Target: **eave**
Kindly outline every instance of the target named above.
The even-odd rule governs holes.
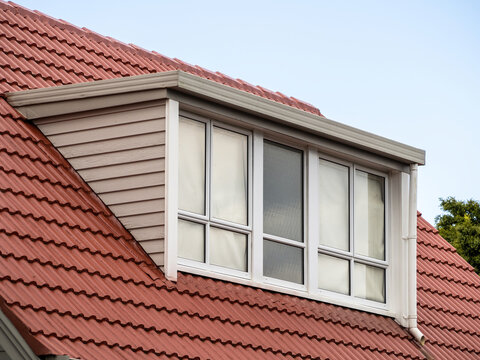
[[[92,82],[16,92],[7,94],[7,101],[28,119],[35,119],[119,105],[155,100],[167,97],[166,89],[171,89],[192,95],[296,128],[360,149],[368,151],[405,164],[415,163],[421,165],[425,165],[425,151],[405,144],[352,127],[347,125],[248,93],[231,87],[180,71],[166,72]],[[82,101],[89,98],[88,102]]]

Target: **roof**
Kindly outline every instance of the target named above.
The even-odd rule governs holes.
[[[480,278],[432,226],[418,215],[418,307],[419,327],[426,337],[426,345],[421,349],[405,329],[390,318],[310,300],[193,275],[180,273],[177,283],[169,282],[118,221],[35,126],[25,121],[4,99],[0,100],[0,308],[17,327],[37,355],[63,354],[84,359],[146,358],[226,358],[245,359],[260,358],[381,359],[385,358],[424,359],[430,354],[440,359],[478,359],[480,355]],[[1,90],[8,91],[89,80],[110,76],[125,76],[150,69],[145,64],[160,64],[143,52],[91,33],[9,4],[0,3]]]
[[[2,70],[0,74],[0,92],[24,90],[137,75],[179,70],[235,88],[268,99],[318,115],[323,116],[316,107],[295,98],[257,86],[252,85],[242,80],[231,78],[221,73],[207,70],[197,65],[190,65],[178,59],[172,59],[158,53],[148,51],[131,44],[125,44],[112,38],[103,36],[84,28],[79,28],[62,20],[58,20],[36,11],[32,11],[13,3],[0,1],[0,66]]]

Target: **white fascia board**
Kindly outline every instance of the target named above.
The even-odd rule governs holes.
[[[156,96],[160,96],[155,90],[171,88],[229,106],[294,127],[302,129],[321,136],[365,150],[408,164],[413,163],[425,165],[425,151],[417,148],[394,141],[299,109],[270,100],[209,80],[177,70],[175,71],[129,77],[41,89],[29,90],[7,94],[7,101],[27,118],[35,118],[58,115],[68,113],[69,109],[78,109],[85,110],[85,107],[72,106],[71,102],[77,102],[82,99],[88,99],[103,98],[122,95],[123,102],[126,94],[133,96],[131,101],[139,102],[152,100]],[[61,109],[45,104],[62,103]],[[96,106],[104,106],[97,102]],[[53,110],[49,115],[49,108]]]

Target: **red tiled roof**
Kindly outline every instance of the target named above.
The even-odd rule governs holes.
[[[396,358],[405,359],[426,359],[426,352],[440,359],[478,359],[480,354],[480,279],[473,270],[437,232],[420,216],[418,222],[418,297],[419,327],[428,340],[421,350],[409,334],[392,319],[323,303],[187,274],[180,274],[177,283],[168,282],[130,235],[35,126],[25,121],[4,100],[0,100],[0,308],[16,325],[37,354],[63,354],[84,359],[218,358],[247,359],[269,358],[372,359]],[[138,74],[153,71],[168,70],[170,65],[181,63],[141,51],[8,4],[0,3],[1,87],[3,91]]]
[[[292,97],[288,97],[278,92],[274,92],[259,86],[255,86],[239,79],[233,79],[219,72],[213,72],[196,65],[190,65],[178,59],[172,59],[158,53],[145,50],[131,44],[124,44],[114,39],[97,34],[85,28],[79,28],[62,20],[54,19],[36,11],[31,11],[13,3],[0,1],[0,93],[106,79],[176,70],[180,70],[262,97],[315,114],[323,116],[316,107]]]

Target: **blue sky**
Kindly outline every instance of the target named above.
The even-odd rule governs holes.
[[[454,196],[458,199],[480,198],[480,1],[372,1],[255,1],[245,0],[236,2],[179,0],[95,1],[51,1],[17,0],[19,4],[129,43],[239,78],[311,103],[319,108],[328,118],[427,150],[427,165],[420,168],[418,208],[430,222],[440,213],[438,197]]]

